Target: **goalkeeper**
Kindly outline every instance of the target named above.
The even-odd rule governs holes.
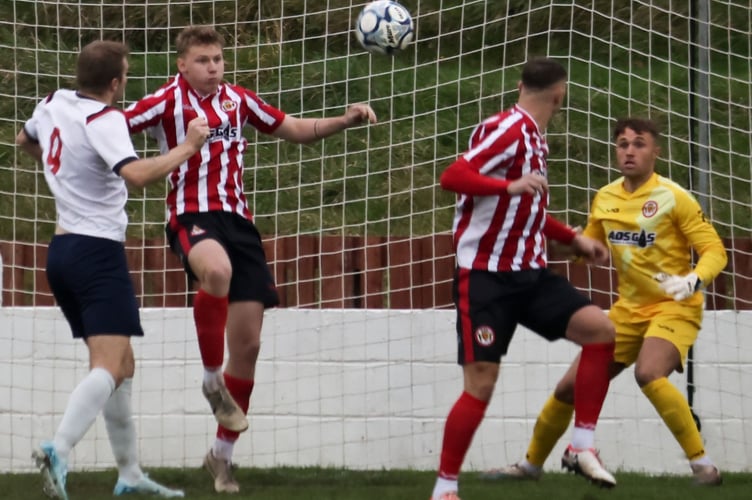
[[[601,188],[593,201],[585,235],[605,242],[610,248],[613,264],[617,271],[619,297],[608,313],[616,328],[616,348],[610,374],[612,378],[634,363],[636,381],[685,452],[697,484],[716,485],[721,484],[721,474],[708,455],[686,399],[667,377],[675,370],[681,372],[689,349],[697,338],[702,319],[704,299],[701,289],[704,283],[710,283],[726,265],[727,257],[722,241],[694,198],[679,185],[655,173],[655,162],[660,152],[658,128],[651,120],[628,118],[617,121],[613,131],[618,165],[623,177]],[[537,420],[525,459],[519,463],[486,473],[489,478],[539,479],[544,461],[568,426],[573,413],[575,378],[579,362],[578,356],[546,402]],[[692,248],[701,256],[693,269],[691,264]]]

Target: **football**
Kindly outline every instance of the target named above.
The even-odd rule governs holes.
[[[376,0],[366,5],[360,13],[357,19],[355,29],[356,38],[367,51],[380,54],[393,55],[407,46],[414,38],[414,27],[412,18],[409,12],[405,7],[393,0]]]

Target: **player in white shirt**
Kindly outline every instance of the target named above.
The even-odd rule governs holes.
[[[102,411],[119,472],[114,494],[145,493],[168,497],[183,497],[183,491],[168,488],[148,478],[138,464],[136,436],[131,407],[131,388],[135,365],[130,337],[143,335],[138,312],[138,304],[128,270],[123,242],[127,224],[127,183],[139,187],[160,180],[183,163],[202,146],[209,134],[206,121],[200,118],[190,122],[185,141],[163,155],[140,160],[134,149],[123,112],[112,105],[122,98],[127,79],[128,50],[121,42],[95,41],[84,47],[79,55],[77,66],[78,91],[59,89],[40,102],[15,140],[22,149],[43,163],[45,176],[56,202],[57,224],[49,249],[46,270],[51,289],[71,327],[74,338],[82,338],[88,347],[90,371],[72,392],[61,421],[53,439],[42,443],[34,455],[45,479],[45,490],[50,496],[67,500],[66,483],[68,455]]]

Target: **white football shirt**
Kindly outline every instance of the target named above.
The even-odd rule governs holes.
[[[128,194],[125,182],[119,175],[119,170],[126,164],[138,158],[129,135],[128,127],[122,111],[96,100],[83,96],[72,90],[58,90],[40,102],[24,126],[27,136],[41,145],[45,177],[56,203],[57,225],[67,232],[124,241],[128,219],[125,209]]]

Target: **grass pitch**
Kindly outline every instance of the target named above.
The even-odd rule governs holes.
[[[612,490],[600,489],[573,475],[548,473],[538,482],[490,481],[480,479],[475,473],[469,472],[461,476],[461,495],[464,500],[498,499],[503,500],[708,500],[714,499],[739,500],[752,498],[752,473],[724,473],[724,484],[719,487],[695,487],[689,476],[649,476],[631,473],[616,473],[618,486]],[[231,497],[261,500],[426,500],[430,495],[434,479],[434,472],[402,471],[353,471],[334,469],[294,468],[264,469],[243,469],[236,470],[236,477],[241,486],[241,494]],[[184,488],[187,498],[198,500],[228,498],[213,492],[212,482],[206,471],[195,469],[155,469],[150,471],[151,477],[170,486]],[[111,499],[116,477],[115,471],[98,472],[72,472],[68,478],[68,493],[71,500],[96,500]],[[0,474],[0,497],[6,500],[33,500],[46,498],[41,491],[41,478],[39,474]]]

